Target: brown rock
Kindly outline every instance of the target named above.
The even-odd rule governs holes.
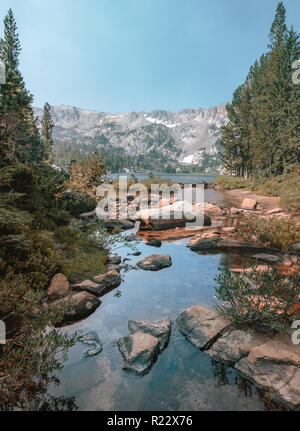
[[[248,198],[244,199],[244,200],[242,204],[242,208],[244,209],[251,210],[255,210],[257,206],[257,202],[256,199],[253,199]]]
[[[97,296],[102,296],[117,287],[121,284],[121,279],[120,275],[117,271],[113,270],[101,275],[94,277],[94,283],[95,281],[97,287],[93,288],[94,289],[89,289],[90,293],[91,293]]]
[[[50,300],[56,300],[64,297],[68,295],[70,291],[70,285],[68,280],[64,275],[59,273],[60,274],[57,274],[52,278],[48,289],[47,294]]]

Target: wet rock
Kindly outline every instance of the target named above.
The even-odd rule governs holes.
[[[98,355],[102,350],[102,345],[96,332],[89,332],[79,336],[79,341],[82,343],[92,347],[84,352],[82,355],[82,359],[84,359]]]
[[[217,235],[213,235],[210,237],[205,237],[201,236],[197,238],[193,238],[188,244],[187,246],[192,250],[190,251],[196,251],[194,252],[201,251],[210,250],[216,248],[219,241],[220,241],[220,237]]]
[[[72,289],[73,289],[77,291],[86,291],[92,294],[96,294],[95,293],[100,286],[99,285],[90,280],[84,280],[86,281],[72,285]]]
[[[253,199],[248,198],[244,199],[244,200],[242,204],[242,208],[244,209],[251,210],[255,210],[257,206],[257,202],[256,199]]]
[[[139,262],[137,264],[138,267],[144,270],[154,271],[158,271],[169,267],[172,266],[172,261],[170,256],[166,255],[152,255],[145,258]]]
[[[265,253],[261,253],[253,256],[255,259],[263,261],[269,263],[278,263],[280,261],[280,257],[278,257],[278,256]]]
[[[137,332],[129,336],[121,338],[118,342],[118,346],[121,353],[125,361],[124,370],[130,370],[140,375],[144,375],[150,370],[152,366],[156,361],[158,357],[159,351],[159,342],[158,338],[146,333],[141,332]]]
[[[108,263],[108,264],[117,265],[121,264],[122,260],[123,259],[119,256],[111,256],[110,258],[109,256]]]
[[[121,283],[121,279],[120,274],[116,271],[110,271],[105,274],[104,274],[94,277],[94,281],[98,286],[92,293],[97,296],[102,296],[109,292],[115,288],[117,288]]]
[[[160,248],[162,244],[161,240],[157,239],[153,239],[149,241],[146,244],[146,245],[159,248],[159,246]]]
[[[143,253],[139,251],[134,251],[136,252],[130,253],[129,252],[128,256],[135,256],[136,257],[141,255]]]
[[[68,296],[52,304],[56,306],[67,304],[70,300],[73,304],[71,310],[66,313],[65,314],[61,323],[61,324],[75,322],[83,319],[87,317],[93,313],[101,304],[101,300],[91,294],[87,292],[81,292]]]
[[[68,280],[64,275],[59,273],[54,276],[51,280],[49,287],[47,291],[47,294],[50,300],[56,300],[64,297],[68,295],[70,291],[70,285]]]
[[[103,222],[103,226],[108,229],[111,229],[118,228],[122,230],[127,230],[132,229],[134,228],[134,224],[133,222],[128,220],[114,219],[104,219]]]
[[[119,273],[120,273],[121,269],[122,269],[120,265],[113,264],[109,264],[107,267],[108,272],[115,271]]]
[[[212,346],[207,353],[215,360],[219,360],[227,363],[232,365],[248,355],[251,350],[255,347],[264,343],[267,342],[268,338],[266,335],[258,334],[251,330],[246,331],[238,330],[234,330],[225,332],[223,336],[216,341]]]
[[[293,345],[289,337],[278,336],[266,343],[254,348],[247,357],[242,359],[236,364],[235,368],[260,387],[266,389],[272,394],[274,398],[294,408],[300,406],[300,346]]]
[[[182,312],[177,319],[177,324],[181,333],[185,336],[188,341],[201,350],[206,350],[222,335],[225,330],[230,328],[231,324],[229,320],[219,316],[215,311],[206,308],[199,305],[196,305]]]
[[[131,320],[128,325],[131,333],[140,332],[146,333],[158,338],[159,342],[159,348],[161,352],[167,347],[170,339],[171,331],[171,320],[151,321],[143,321]]]

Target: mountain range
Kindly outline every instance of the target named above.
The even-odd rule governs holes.
[[[55,126],[53,135],[58,154],[62,147],[72,152],[89,153],[94,150],[101,152],[110,160],[119,154],[120,160],[124,159],[124,166],[118,166],[117,169],[128,168],[132,170],[143,169],[155,169],[155,159],[158,169],[168,167],[176,171],[184,168],[193,167],[208,171],[221,169],[221,161],[219,155],[218,142],[221,132],[221,128],[227,121],[226,104],[224,103],[218,106],[206,109],[187,109],[176,112],[157,110],[150,112],[134,112],[119,114],[106,113],[82,109],[70,106],[55,106],[51,108]],[[43,109],[35,108],[35,114],[41,118]]]

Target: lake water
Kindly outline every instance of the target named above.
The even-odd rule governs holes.
[[[196,174],[169,174],[159,173],[154,175],[153,173],[154,177],[159,177],[163,179],[169,179],[175,183],[192,184],[200,184],[204,181],[208,183],[212,183],[216,177],[216,175]],[[149,178],[149,174],[134,173],[135,177],[140,181],[144,180]],[[112,174],[108,177],[116,178],[119,176],[125,176],[130,177],[130,174],[124,174],[121,173],[117,174]]]
[[[103,303],[93,315],[83,321],[63,329],[64,332],[72,333],[76,331],[96,332],[103,345],[103,351],[95,357],[82,359],[83,353],[87,350],[87,346],[79,343],[70,350],[69,358],[59,376],[60,385],[50,391],[55,396],[74,397],[79,410],[130,411],[159,411],[252,410],[264,410],[268,407],[253,385],[241,377],[232,369],[213,363],[210,357],[193,346],[181,335],[176,325],[176,318],[183,310],[196,304],[213,307],[216,283],[215,279],[220,267],[233,259],[234,255],[212,254],[195,254],[186,247],[188,239],[164,243],[160,249],[154,249],[141,242],[137,247],[143,254],[138,257],[130,257],[131,261],[126,262],[133,266],[142,258],[152,254],[169,254],[173,262],[172,267],[158,272],[135,270],[121,273],[123,280],[116,297],[116,290],[101,298]],[[171,339],[168,347],[159,357],[148,375],[140,377],[123,370],[123,359],[117,347],[118,338],[129,334],[128,321],[132,319],[145,320],[153,320],[171,318],[173,322]],[[222,194],[208,190],[206,194],[206,200],[223,200]],[[126,248],[121,248],[116,251],[125,258],[130,251]]]

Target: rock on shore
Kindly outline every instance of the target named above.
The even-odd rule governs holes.
[[[264,334],[258,333],[250,329],[246,330],[237,329],[226,319],[220,316],[215,312],[199,305],[195,305],[181,313],[177,320],[177,324],[180,330],[193,345],[204,351],[215,360],[221,361],[231,365],[244,376],[249,379],[260,388],[267,390],[273,400],[280,402],[291,408],[300,408],[300,345],[293,345],[291,338],[287,336],[280,336],[270,337]]]

